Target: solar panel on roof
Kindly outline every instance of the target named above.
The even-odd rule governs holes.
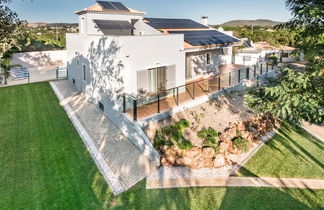
[[[101,7],[108,10],[124,11],[129,11],[129,9],[121,3],[119,2],[115,2],[101,1],[97,1],[98,5],[99,3]]]
[[[103,9],[112,10],[116,10],[116,9],[110,2],[102,1],[97,1],[97,2]]]
[[[192,20],[188,19],[173,19],[155,18],[146,18],[147,22],[148,20],[147,24],[154,28],[159,29],[191,29],[208,28],[208,27]]]
[[[129,10],[126,6],[119,2],[110,2],[111,4],[117,8],[117,10],[124,11],[129,11]]]
[[[116,29],[127,30],[134,29],[134,26],[132,25],[127,21],[123,21],[107,20],[94,20],[94,21],[98,27],[101,31],[109,29]]]
[[[227,35],[216,30],[197,30],[195,31],[168,31],[169,33],[174,34],[184,34],[184,40],[190,44],[194,46],[210,45],[217,44],[230,44],[236,42],[240,42],[240,40],[233,37]]]

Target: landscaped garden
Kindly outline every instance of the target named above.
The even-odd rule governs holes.
[[[238,164],[248,156],[262,141],[263,136],[272,131],[281,124],[276,120],[272,114],[266,114],[258,115],[248,108],[244,103],[244,97],[245,91],[231,91],[211,101],[195,107],[187,109],[168,118],[157,122],[153,122],[148,125],[146,131],[153,144],[162,157],[161,162],[162,166],[189,167],[193,169],[214,168],[220,168],[229,167]]]
[[[101,209],[105,208],[124,209],[254,209],[295,209],[324,208],[324,190],[259,188],[193,188],[157,190],[147,190],[144,180],[128,191],[118,196],[113,196],[108,186],[100,174],[84,145],[50,87],[47,83],[34,84],[2,88],[0,90],[0,196],[0,209]],[[279,133],[271,140],[251,159],[239,174],[249,176],[283,176],[323,178],[323,158],[320,154],[323,150],[323,144],[303,131],[288,124],[284,124]]]

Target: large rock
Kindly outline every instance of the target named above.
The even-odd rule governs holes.
[[[213,158],[215,155],[215,150],[214,149],[210,147],[207,147],[202,149],[202,154],[207,157]]]
[[[219,152],[223,154],[224,153],[229,150],[230,145],[229,144],[225,142],[221,142],[219,146]]]
[[[238,163],[239,159],[238,155],[232,154],[228,154],[226,158],[229,163],[234,165],[234,164]]]
[[[231,128],[229,129],[223,133],[220,137],[221,140],[225,142],[229,142],[234,138],[237,136],[237,129],[235,128]]]
[[[218,154],[217,156],[216,154],[213,164],[214,168],[220,168],[224,166],[225,166],[226,162],[225,164],[225,158],[223,154]]]

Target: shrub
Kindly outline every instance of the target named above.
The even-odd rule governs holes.
[[[183,119],[178,122],[170,126],[166,126],[162,128],[161,129],[161,130],[156,132],[154,139],[154,147],[158,149],[162,146],[170,146],[174,145],[174,142],[178,147],[178,148],[183,150],[192,148],[193,146],[190,141],[186,140],[183,135],[183,129],[191,127],[190,126],[190,122],[187,120]]]
[[[248,152],[249,148],[249,142],[245,139],[241,137],[238,137],[234,139],[233,142],[233,146],[237,149],[245,153],[246,152]]]
[[[273,65],[278,65],[278,57],[276,55],[272,55],[267,58],[272,62]]]
[[[174,144],[166,138],[163,134],[163,132],[157,131],[156,132],[154,138],[153,146],[157,149],[159,149],[163,146],[171,146]]]
[[[198,132],[197,136],[202,139],[204,139],[204,141],[203,146],[207,147],[211,147],[216,151],[214,152],[218,152],[218,141],[217,141],[219,134],[215,129],[211,128],[204,128],[199,132]]]

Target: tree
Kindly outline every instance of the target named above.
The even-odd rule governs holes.
[[[317,56],[323,56],[324,46],[324,0],[287,0],[286,3],[287,9],[291,12],[293,16],[292,20],[286,23],[277,26],[276,28],[280,29],[284,28],[290,30],[290,32],[297,32],[295,38],[296,46],[305,54],[306,58],[313,59]]]
[[[270,79],[266,85],[260,88],[248,91],[248,93],[245,97],[245,100],[249,106],[258,113],[271,113],[278,117],[297,123],[299,123],[303,120],[313,123],[318,124],[322,123],[324,119],[324,112],[321,110],[323,95],[319,94],[322,90],[318,89],[318,85],[312,82],[313,77],[298,71],[286,68],[281,71],[279,76],[274,79]]]
[[[323,63],[324,37],[323,28],[324,6],[324,1],[320,0],[287,0],[286,5],[293,15],[293,19],[288,23],[278,26],[280,28],[286,28],[295,33],[297,45],[299,50],[307,55],[308,63],[305,69],[288,69],[290,68],[281,69],[278,76],[274,80],[270,80],[262,86],[256,89],[249,90],[245,98],[245,100],[250,107],[260,113],[270,112],[278,117],[298,123],[302,123],[302,120],[317,124],[322,123],[324,119],[324,68]]]
[[[0,0],[0,29],[1,27],[0,34],[0,59],[3,55],[3,54],[14,47],[19,47],[18,42],[18,40],[24,38],[26,34],[24,29],[25,29],[26,22],[19,19],[17,13],[11,11],[9,7],[3,4],[11,2],[11,0]]]
[[[3,59],[1,60],[0,67],[1,72],[4,77],[4,85],[7,85],[7,80],[10,75],[11,70],[19,66],[20,68],[20,65],[14,65],[10,64],[10,60],[11,56],[9,56],[5,55]]]

